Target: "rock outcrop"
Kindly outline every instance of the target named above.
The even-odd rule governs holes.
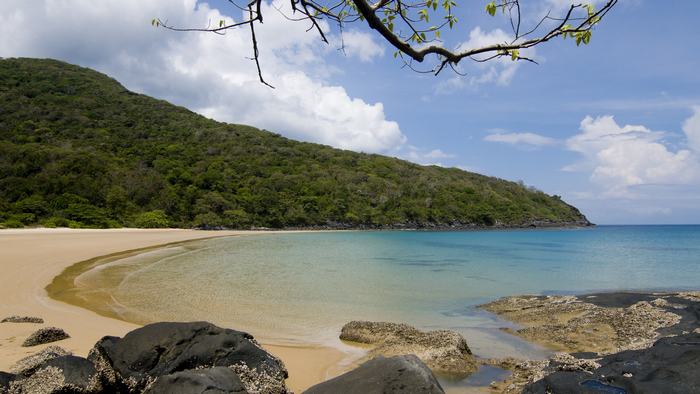
[[[4,318],[0,323],[30,323],[43,324],[44,320],[41,318],[37,317],[25,316],[20,316],[15,315]]]
[[[700,392],[700,333],[691,333],[683,335],[659,339],[652,347],[645,349],[624,351],[604,357],[596,362],[601,365],[592,371],[578,370],[559,370],[525,387],[523,393],[531,394],[538,393],[582,393],[600,392],[621,394],[630,393],[664,393],[675,394]]]
[[[194,322],[190,323],[154,323],[130,332],[122,338],[106,337],[97,342],[87,358],[95,364],[103,379],[105,385],[132,393],[141,392],[160,377],[184,371],[215,367],[227,367],[236,373],[248,391],[270,394],[284,393],[288,391],[284,383],[287,376],[287,372],[282,362],[261,348],[250,334],[234,330],[221,328],[206,322]]]
[[[476,362],[464,338],[457,332],[446,330],[440,330],[424,332],[405,324],[401,324],[382,322],[352,321],[343,327],[340,336],[342,340],[367,344],[375,346],[369,352],[369,358],[379,355],[388,356],[414,354],[436,373],[460,376],[466,376],[476,371]]]
[[[528,340],[559,350],[569,352],[594,352],[604,354],[648,347],[656,340],[663,329],[680,324],[682,317],[682,308],[676,308],[661,295],[646,298],[632,297],[625,293],[612,293],[605,295],[568,296],[520,296],[503,298],[481,306],[482,308],[525,326],[515,331],[507,330]],[[613,299],[617,295],[635,303],[631,303]]]
[[[314,386],[305,391],[304,394],[336,394],[340,393],[347,394],[443,394],[444,391],[430,370],[419,358],[413,355],[404,355],[387,358],[380,356],[366,362],[356,369],[330,380]]]
[[[52,342],[58,341],[69,338],[71,337],[62,329],[54,327],[46,327],[38,330],[32,334],[23,342],[22,347],[29,347]]]

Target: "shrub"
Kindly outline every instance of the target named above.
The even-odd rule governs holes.
[[[7,228],[20,228],[25,227],[23,223],[15,219],[8,219],[0,225],[0,227]]]
[[[145,212],[137,216],[134,220],[134,225],[139,228],[164,228],[169,227],[169,221],[164,211],[160,210],[154,210],[152,211]]]

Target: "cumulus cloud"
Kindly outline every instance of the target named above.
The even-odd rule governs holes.
[[[375,40],[374,36],[366,32],[362,32],[354,30],[350,30],[342,33],[341,41],[340,44],[345,54],[350,57],[355,57],[364,62],[370,62],[376,58],[383,56],[385,51],[384,47]]]
[[[324,60],[325,51],[316,34],[307,32],[304,23],[289,23],[275,8],[288,11],[288,2],[263,3],[265,23],[256,28],[264,76],[275,86],[274,90],[260,84],[251,57],[250,33],[246,30],[231,30],[224,36],[201,33],[178,33],[150,27],[150,19],[157,16],[176,26],[203,27],[221,20],[241,20],[244,16],[237,12],[227,15],[195,0],[118,0],[97,1],[87,0],[5,0],[0,3],[0,57],[51,57],[98,69],[120,80],[128,88],[172,101],[218,120],[251,124],[297,138],[324,143],[342,148],[374,152],[387,152],[401,146],[406,140],[397,123],[387,119],[382,103],[370,103],[349,95],[344,88],[327,82],[323,77],[332,74],[332,68]],[[348,55],[367,62],[384,50],[362,34],[352,32],[345,38]]]
[[[566,145],[568,149],[580,153],[585,158],[582,162],[565,167],[564,170],[572,171],[577,170],[591,171],[591,180],[604,188],[606,196],[623,197],[634,197],[637,190],[644,186],[673,185],[690,185],[700,180],[700,146],[696,145],[697,137],[700,133],[700,111],[696,108],[693,116],[686,121],[683,127],[687,138],[689,149],[672,150],[664,140],[666,133],[653,131],[643,125],[618,125],[613,116],[585,117],[580,124],[580,133],[568,139]]]
[[[557,144],[557,140],[534,133],[527,132],[523,133],[496,133],[490,134],[484,137],[484,141],[504,143],[514,145],[524,145],[534,147],[539,147],[553,145]]]
[[[484,84],[494,84],[502,86],[509,86],[522,62],[513,60],[506,56],[486,62],[471,62],[466,58],[461,64],[462,69],[468,76],[456,75],[438,84],[436,88],[436,94],[448,94],[460,89],[477,87]],[[478,48],[495,44],[510,43],[513,39],[512,35],[499,28],[485,32],[479,26],[470,31],[468,39],[457,46],[456,51]],[[535,56],[536,52],[534,48],[520,50],[520,56],[531,58]],[[480,60],[479,55],[473,58]]]
[[[696,106],[692,108],[694,112],[692,116],[685,121],[683,125],[683,130],[687,138],[688,144],[690,148],[696,152],[700,152],[700,106]]]

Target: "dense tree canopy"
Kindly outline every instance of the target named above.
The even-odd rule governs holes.
[[[453,168],[423,166],[389,157],[345,151],[317,144],[298,142],[247,126],[219,123],[168,103],[128,91],[116,81],[98,72],[52,60],[0,59],[0,226],[11,227],[30,225],[89,227],[135,226],[144,227],[220,227],[238,228],[263,227],[347,226],[351,227],[520,226],[535,224],[587,224],[578,210],[559,199],[522,185]]]
[[[572,0],[567,6],[544,9],[539,16],[527,17],[542,5],[535,1],[507,0],[487,0],[482,2],[483,11],[494,17],[502,15],[511,31],[510,38],[502,42],[475,47],[464,47],[446,38],[446,31],[452,30],[460,21],[460,4],[455,0],[378,0],[373,3],[367,0],[290,0],[291,14],[285,15],[290,22],[305,23],[326,42],[329,27],[335,26],[341,34],[347,24],[361,24],[374,31],[396,50],[393,56],[401,58],[405,65],[417,71],[439,73],[447,66],[458,72],[457,64],[464,59],[483,62],[507,56],[514,61],[536,61],[520,52],[559,37],[571,37],[577,45],[589,43],[593,29],[616,4],[618,0],[607,0],[597,9],[593,3],[576,3]],[[242,12],[242,18],[231,20],[222,19],[213,26],[189,27],[174,26],[159,18],[152,19],[153,26],[180,31],[199,31],[223,34],[228,30],[245,27],[250,29],[253,55],[261,82],[266,83],[261,70],[255,26],[264,21],[262,4],[264,0],[246,0],[240,3],[236,0],[228,0],[234,9]],[[421,69],[415,68],[414,63],[422,63],[428,58],[434,59],[434,63]],[[461,13],[473,11],[474,4],[465,5],[469,10]]]

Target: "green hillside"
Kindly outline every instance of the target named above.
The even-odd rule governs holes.
[[[210,120],[181,107],[126,90],[117,81],[95,71],[52,60],[0,59],[0,227],[31,225],[85,227],[256,227],[440,227],[561,225],[589,223],[579,211],[562,200],[511,182],[454,169],[419,165],[389,157],[344,151],[316,144],[299,142],[248,126],[227,124]]]

